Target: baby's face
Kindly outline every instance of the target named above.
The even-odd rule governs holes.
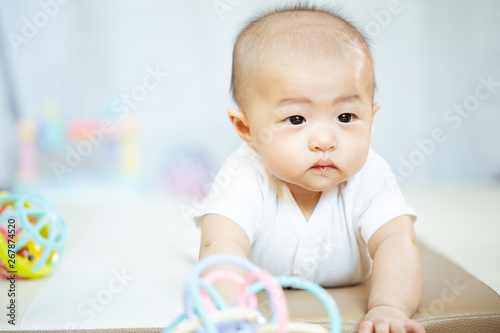
[[[368,155],[373,116],[380,106],[372,103],[373,84],[365,70],[363,63],[352,61],[332,61],[316,62],[304,60],[287,61],[273,61],[258,69],[251,91],[251,102],[245,111],[251,136],[250,145],[257,151],[270,173],[285,182],[292,191],[315,192],[327,190],[346,180],[359,171],[365,162]]]

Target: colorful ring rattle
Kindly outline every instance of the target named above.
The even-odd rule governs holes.
[[[23,278],[39,278],[51,273],[55,266],[59,261],[64,251],[67,231],[63,220],[56,208],[39,195],[31,192],[26,192],[14,194],[6,192],[0,192],[0,276],[8,277],[13,274]]]
[[[184,298],[185,313],[177,317],[169,326],[164,329],[162,333],[186,333],[190,332],[203,333],[247,332],[262,333],[272,332],[329,333],[341,333],[341,317],[337,306],[334,300],[327,291],[315,283],[300,277],[292,276],[274,276],[258,267],[247,260],[231,255],[212,255],[201,260],[193,267],[188,275],[185,287]],[[288,307],[283,287],[289,287],[306,290],[319,299],[326,308],[330,322],[330,331],[318,325],[289,321]],[[212,284],[220,280],[228,280],[238,286],[238,294],[235,306],[229,307]],[[229,263],[244,269],[249,273],[245,278],[229,270],[213,270],[201,278],[201,274],[211,267],[222,263]],[[255,294],[261,291],[266,291],[271,307],[271,318],[269,319],[258,310],[258,302]]]

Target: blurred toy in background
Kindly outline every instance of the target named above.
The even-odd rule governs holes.
[[[64,119],[62,110],[57,102],[53,101],[46,104],[42,109],[41,116],[36,118],[20,117],[17,125],[19,144],[19,165],[15,188],[23,190],[32,188],[37,185],[88,185],[90,180],[96,180],[97,184],[109,183],[114,184],[135,182],[143,176],[140,163],[138,120],[131,116],[124,120],[118,120],[107,114],[90,116],[84,119]],[[103,122],[107,124],[106,130],[102,127]]]
[[[294,276],[274,276],[253,264],[249,261],[233,255],[212,255],[201,260],[193,267],[187,278],[184,294],[184,305],[186,312],[174,320],[163,332],[185,333],[189,332],[206,333],[253,332],[258,333],[273,332],[328,333],[340,333],[342,327],[340,314],[336,303],[327,291],[318,285],[308,280]],[[290,322],[286,298],[282,287],[291,287],[308,291],[320,300],[327,312],[330,322],[330,331],[321,326],[300,322]],[[235,306],[229,307],[211,283],[221,280],[225,280],[238,286],[238,296]],[[248,274],[245,278],[238,274],[228,270],[212,270],[202,278],[200,277],[208,268],[222,263],[236,265],[246,270]],[[259,303],[255,293],[265,290],[268,299],[266,304],[270,304],[271,318],[267,318],[259,309]]]
[[[190,145],[176,146],[167,154],[168,158],[165,169],[165,183],[167,190],[178,196],[186,198],[199,198],[204,196],[210,187],[210,183],[214,175],[214,171],[213,164],[207,151],[201,145]]]
[[[8,277],[13,274],[19,277],[28,278],[39,278],[51,273],[59,261],[64,251],[67,234],[65,223],[56,208],[38,194],[27,192],[15,194],[0,191],[0,276]]]
[[[18,176],[22,182],[26,182],[33,181],[37,175],[36,169],[37,151],[37,124],[31,119],[25,118],[20,121],[18,125],[19,145],[20,150],[19,153],[19,167]]]
[[[39,136],[40,148],[49,151],[56,151],[62,148],[65,138],[65,128],[60,109],[58,103],[53,102],[51,103],[47,103],[43,111],[43,118],[41,119],[40,130]]]
[[[131,179],[129,180],[137,179],[140,175],[141,167],[140,169],[139,144],[137,124],[130,116],[127,120],[123,120],[120,127],[118,129],[119,138],[121,138],[121,150],[120,155],[121,175],[126,179]]]

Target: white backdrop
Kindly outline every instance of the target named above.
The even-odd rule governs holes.
[[[22,116],[37,119],[49,103],[56,103],[65,123],[77,119],[102,120],[111,106],[123,111],[113,115],[112,122],[119,122],[117,115],[133,120],[137,126],[138,156],[141,177],[147,186],[158,184],[168,171],[173,155],[185,148],[202,154],[209,173],[215,171],[222,161],[240,142],[227,119],[226,110],[233,105],[229,92],[232,44],[242,24],[255,11],[283,1],[203,0],[161,1],[156,0],[88,1],[66,0],[14,1],[0,0],[1,30],[4,54],[11,65],[17,100]],[[429,181],[461,182],[466,181],[489,182],[500,178],[500,40],[497,35],[500,30],[500,2],[493,0],[468,1],[394,0],[314,1],[314,3],[338,5],[355,24],[366,29],[373,47],[377,85],[376,99],[383,107],[376,117],[372,145],[391,165],[402,184]],[[48,175],[55,175],[47,163],[55,160],[64,162],[66,144],[62,144],[58,152],[38,167]],[[1,107],[0,120],[4,125],[9,120],[6,108]],[[72,176],[93,166],[83,163],[72,171]],[[3,155],[0,175],[8,169]],[[132,95],[132,100],[126,102],[123,95]],[[124,113],[128,102],[130,112]]]

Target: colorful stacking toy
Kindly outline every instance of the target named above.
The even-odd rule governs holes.
[[[213,255],[199,261],[193,268],[187,278],[184,295],[184,302],[185,312],[164,329],[163,333],[171,332],[176,333],[192,332],[205,333],[253,332],[258,333],[274,332],[327,333],[341,333],[341,318],[336,303],[326,290],[311,281],[294,276],[273,276],[250,262],[239,257],[230,255]],[[288,307],[283,287],[289,287],[306,290],[318,298],[326,308],[330,321],[330,331],[317,325],[289,321]],[[224,279],[238,286],[238,294],[236,304],[230,308],[211,283]],[[201,279],[200,275],[210,267],[221,263],[234,265],[245,269],[248,273],[245,279],[240,275],[228,270],[212,270]],[[265,290],[271,310],[271,319],[264,316],[259,309],[259,303],[255,293]]]

